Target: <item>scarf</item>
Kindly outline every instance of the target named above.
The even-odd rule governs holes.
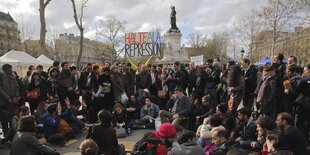
[[[262,75],[262,76],[261,80],[259,84],[260,87],[257,87],[255,91],[255,94],[257,94],[257,97],[256,102],[261,102],[264,94],[265,94],[265,91],[268,86],[270,79],[275,76],[275,71],[273,70],[271,71],[266,73]]]

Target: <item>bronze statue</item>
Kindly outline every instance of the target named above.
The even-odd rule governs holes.
[[[174,31],[175,32],[180,32],[176,24],[176,13],[175,8],[173,5],[171,8],[171,14],[170,19],[171,27],[169,31],[170,32]]]

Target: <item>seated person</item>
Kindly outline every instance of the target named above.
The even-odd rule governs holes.
[[[272,132],[268,132],[266,137],[266,141],[264,145],[264,147],[262,151],[262,155],[294,155],[289,149],[287,140],[285,138],[284,134],[280,131],[270,131]]]
[[[134,120],[131,122],[130,123],[128,127],[131,128],[139,128],[146,129],[144,128],[150,129],[154,129],[155,127],[155,118],[157,117],[160,110],[158,106],[156,104],[152,103],[150,98],[149,97],[145,97],[145,105],[141,108],[140,113],[140,119]]]
[[[127,127],[130,121],[130,118],[127,112],[124,108],[120,103],[118,103],[114,105],[114,111],[112,115],[112,122],[114,127],[123,127],[125,128],[127,133],[128,133]]]
[[[79,148],[82,155],[98,155],[99,148],[95,141],[91,139],[87,139],[85,140],[80,144]]]
[[[186,155],[205,155],[204,149],[200,147],[196,142],[195,137],[195,133],[194,133],[190,131],[186,131],[179,135],[177,139],[177,143],[173,143],[173,147],[172,148],[168,153],[167,155],[181,155],[179,154]]]
[[[45,101],[41,101],[43,102],[40,102],[37,108],[35,113],[34,114],[36,120],[37,126],[40,124],[42,125],[39,125],[43,127],[43,118],[44,114],[47,110],[48,105],[50,105]]]
[[[251,142],[255,140],[256,140],[257,135],[256,137],[257,132],[256,130],[256,126],[255,122],[251,116],[251,110],[247,108],[242,108],[237,111],[237,115],[239,122],[239,123],[235,129],[233,130],[232,135],[231,133],[232,138],[236,138],[235,140],[238,142],[240,142],[240,147],[244,148],[245,149],[251,149]]]
[[[230,134],[235,127],[235,118],[229,113],[228,112],[228,105],[226,103],[223,103],[219,104],[216,108],[216,114],[220,116],[222,120],[222,126],[225,127],[226,131]]]
[[[49,147],[41,143],[35,136],[36,127],[35,126],[35,120],[33,116],[26,116],[22,118],[21,118],[20,122],[19,122],[16,135],[15,135],[13,140],[10,154],[13,155],[34,155],[40,153],[38,154],[51,155],[60,155],[60,153]]]
[[[74,100],[76,101],[73,101],[70,105],[72,113],[70,117],[66,118],[66,120],[70,125],[73,129],[74,133],[80,133],[85,126],[85,123],[78,118],[77,117],[80,113],[79,109],[80,109],[81,104],[79,100]]]
[[[167,107],[166,109],[170,111],[162,110],[159,113],[159,114],[161,121],[162,125],[163,124],[171,120],[172,120],[172,123],[178,130],[183,129],[180,125],[183,120],[187,118],[189,113],[190,113],[192,105],[191,101],[190,101],[188,96],[185,96],[182,89],[177,87],[174,91],[174,93],[171,97],[171,100],[167,103]]]
[[[140,110],[141,106],[139,102],[137,101],[137,97],[135,95],[131,95],[130,97],[130,101],[129,99],[126,105],[126,111],[128,112],[131,119],[138,119],[140,118],[139,113],[140,115]]]
[[[115,129],[111,127],[111,123],[112,117],[109,111],[105,110],[101,110],[98,114],[98,118],[100,123],[99,125],[96,125],[89,129],[89,130],[88,134],[86,138],[90,138],[94,140],[97,144],[99,147],[99,154],[103,154],[112,155],[117,154],[117,150],[118,142]]]
[[[238,148],[238,143],[231,139],[229,139],[229,133],[224,129],[216,129],[212,134],[212,142],[216,147],[217,145],[217,149],[216,149],[211,152],[210,151],[210,155],[226,155],[229,150],[236,148]]]
[[[43,120],[43,130],[45,138],[49,143],[54,143],[63,146],[65,143],[67,139],[71,138],[72,135],[70,133],[68,134],[58,133],[59,126],[59,122],[60,122],[62,118],[67,118],[71,116],[72,114],[70,103],[69,99],[67,98],[66,97],[65,102],[67,106],[67,110],[64,112],[62,112],[62,108],[60,103],[56,104],[50,104],[47,109],[47,111],[44,115]]]
[[[17,131],[17,129],[18,123],[21,118],[25,116],[28,116],[29,114],[29,108],[26,106],[22,106],[17,110],[16,115],[13,116],[12,121],[12,127],[9,128],[8,132],[5,136],[5,138],[1,140],[1,143],[4,143],[10,141],[8,142],[12,142],[14,136]]]
[[[212,99],[210,95],[209,94],[207,95],[203,97],[202,96],[202,100],[201,104],[196,106],[195,111],[196,118],[200,125],[201,124],[202,124],[204,119],[213,113],[211,107],[212,103]]]
[[[208,117],[204,119],[204,123],[197,129],[196,136],[199,137],[197,141],[197,142],[200,146],[204,148],[207,144],[211,144],[212,133],[217,129],[222,128],[220,129],[224,129],[224,128],[221,124],[221,118],[219,116],[215,115]]]

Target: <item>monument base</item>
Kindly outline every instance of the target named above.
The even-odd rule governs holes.
[[[181,35],[180,31],[168,31],[165,35],[165,47],[163,53],[164,56],[162,60],[160,60],[156,59],[155,63],[160,64],[169,64],[173,63],[177,61],[181,63],[189,63],[188,52],[181,48],[181,39],[182,33]]]

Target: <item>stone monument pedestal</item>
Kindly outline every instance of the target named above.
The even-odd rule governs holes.
[[[169,30],[165,35],[165,47],[163,51],[163,58],[162,60],[158,60],[158,58],[155,62],[159,64],[169,64],[173,63],[177,61],[181,63],[189,63],[188,52],[181,48],[181,39],[182,33],[181,35],[180,31],[173,31]]]

